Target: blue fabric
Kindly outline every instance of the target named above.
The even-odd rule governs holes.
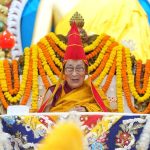
[[[141,5],[145,11],[148,17],[149,25],[150,23],[150,5],[148,1],[149,0],[139,0],[139,1]]]
[[[108,141],[106,142],[108,147],[110,148],[108,149],[115,150],[115,148],[117,148],[115,144],[113,143],[116,143],[116,134],[117,136],[119,129],[120,131],[120,125],[122,124],[123,120],[133,119],[136,118],[140,118],[140,116],[124,116],[110,128],[108,136]],[[135,136],[136,142],[139,138],[143,128],[140,128]],[[130,150],[136,150],[135,147],[131,147],[133,148]]]
[[[2,121],[3,127],[3,131],[10,134],[11,135],[15,135],[18,130],[22,135],[26,135],[28,143],[29,142],[38,143],[42,138],[43,137],[36,138],[38,139],[34,138],[33,130],[32,132],[32,130],[28,131],[26,129],[22,124],[17,124],[16,121],[13,125],[13,126],[8,125],[4,120]]]
[[[15,149],[16,148],[12,146],[15,141],[21,150],[25,149],[25,144],[28,144],[28,148],[32,148],[43,138],[44,138],[47,132],[47,129],[50,129],[55,124],[52,120],[51,116],[44,116],[38,115],[40,116],[4,116],[0,117],[0,120],[2,124],[2,128],[4,133],[8,133],[11,138],[12,147]],[[130,150],[136,150],[135,147],[136,143],[138,140],[140,136],[144,126],[146,122],[146,120],[145,116],[122,116],[118,121],[114,123],[106,133],[95,132],[94,137],[92,133],[91,136],[87,139],[89,143],[89,148],[92,150],[104,150],[102,149],[109,150],[115,150],[115,148],[123,148],[124,146],[122,147],[122,144],[117,147],[117,143],[116,138],[122,139],[123,144],[127,139],[129,142],[127,145],[135,138],[135,141],[132,146]],[[83,126],[88,126],[87,120],[82,121]],[[128,121],[129,125],[127,125],[122,121]],[[126,133],[130,136],[128,136],[120,135]],[[102,121],[100,120],[99,119],[98,123]],[[81,116],[81,118],[82,118],[86,116]],[[58,115],[58,120],[60,119]],[[97,116],[93,116],[94,118]],[[142,120],[143,122],[140,121]],[[101,130],[101,125],[100,128]],[[90,139],[91,141],[88,140]]]
[[[21,34],[22,44],[23,50],[25,47],[29,47],[31,45],[32,37],[34,26],[35,21],[36,17],[37,10],[39,5],[40,0],[28,0],[28,1],[24,9],[21,20]]]
[[[34,130],[31,129],[30,126],[25,124],[20,116],[5,116],[7,117],[3,117],[1,121],[2,123],[3,128],[3,132],[7,133],[13,137],[21,140],[22,144],[21,144],[18,144],[20,150],[24,150],[24,147],[23,149],[22,145],[23,144],[30,143],[36,144],[37,143],[44,137],[39,135],[40,136],[36,137],[34,135]]]

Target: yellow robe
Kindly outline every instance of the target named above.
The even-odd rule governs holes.
[[[101,109],[95,100],[92,93],[91,88],[87,81],[85,81],[83,85],[79,88],[73,90],[67,94],[66,95],[63,88],[62,92],[61,97],[58,99],[55,105],[55,106],[50,109],[50,112],[64,112],[69,111],[77,106],[82,106],[86,108],[89,112],[95,112],[102,111]],[[108,107],[108,103],[110,103],[106,100],[104,100],[105,106]]]

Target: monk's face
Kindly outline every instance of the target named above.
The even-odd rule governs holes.
[[[86,70],[84,62],[81,60],[67,60],[67,61],[65,65],[64,71],[65,79],[70,87],[70,88],[74,89],[79,87],[82,86],[85,78],[86,72]]]

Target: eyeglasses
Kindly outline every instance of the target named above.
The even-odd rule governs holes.
[[[72,74],[74,71],[74,69],[76,73],[81,73],[85,72],[85,68],[83,67],[75,67],[77,68],[71,67],[66,67],[65,70],[68,74]]]

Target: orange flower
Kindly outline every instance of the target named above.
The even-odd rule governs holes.
[[[99,75],[102,71],[105,66],[108,59],[109,59],[110,53],[115,46],[118,45],[116,42],[113,42],[108,48],[105,55],[104,56],[102,61],[101,62],[101,63],[96,70],[92,75],[91,77],[92,79],[93,80],[97,78],[98,75],[99,77]]]
[[[12,78],[10,65],[8,60],[4,60],[3,64],[4,62],[4,67],[6,78],[7,85],[9,93],[12,95],[17,94],[17,93],[19,90],[20,83],[19,81],[18,66],[17,60],[13,60],[12,63],[12,71],[13,69],[12,73],[13,71],[14,83],[14,89],[12,83]]]
[[[64,56],[64,52],[60,49],[58,47],[55,43],[51,37],[47,36],[46,37],[46,38],[50,45],[54,50],[56,53],[59,53],[57,54],[63,58]]]
[[[30,66],[28,71],[28,75],[26,85],[25,92],[23,93],[25,93],[22,100],[21,99],[20,105],[26,105],[26,104],[29,99],[32,87],[32,78],[33,74],[32,69],[32,63],[33,65],[32,60],[32,51],[30,48]]]
[[[0,87],[0,99],[5,109],[7,109],[8,105],[8,104],[6,100],[2,91],[1,86]]]
[[[47,50],[46,45],[41,42],[39,42],[38,45],[42,50],[45,57],[48,63],[54,72],[55,74],[59,76],[60,75],[60,71],[59,70],[56,66],[54,62],[53,62],[49,53]]]
[[[126,63],[125,52],[123,47],[122,58],[123,56],[122,60],[123,58],[122,69],[122,76],[123,80],[122,84],[123,82],[123,87],[125,95],[127,102],[128,105],[132,112],[137,113],[143,114],[147,114],[150,113],[150,102],[148,105],[146,109],[142,112],[138,111],[134,106],[132,103],[131,98],[130,92],[131,93],[128,82],[126,71],[127,70]]]
[[[107,41],[108,39],[109,41],[110,36],[106,35],[103,39],[99,44],[96,49],[87,55],[86,56],[88,60],[97,55],[100,51]]]
[[[138,60],[136,64],[136,74],[135,83],[136,89],[139,94],[144,94],[146,91],[147,87],[150,74],[149,67],[150,69],[150,60],[147,60],[145,67],[145,71],[143,80],[144,82],[143,83],[143,87],[141,87],[141,77],[142,65],[142,61],[140,60]]]
[[[106,94],[106,90],[107,91],[109,87],[111,82],[116,70],[116,59],[115,59],[112,66],[110,70],[106,81],[102,88],[102,89]]]

